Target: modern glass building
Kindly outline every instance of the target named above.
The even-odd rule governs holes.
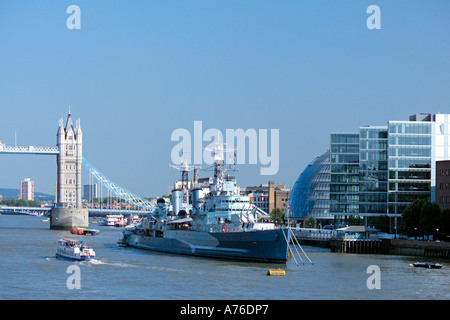
[[[333,225],[346,224],[351,217],[362,218],[368,223],[382,217],[390,217],[390,223],[395,222],[405,208],[415,200],[429,198],[435,202],[436,172],[436,161],[450,160],[450,114],[417,114],[410,116],[409,121],[388,121],[388,126],[368,126],[360,127],[358,132],[350,133],[330,133],[330,151],[316,158],[303,172],[295,183],[289,203],[292,216],[299,219],[311,218],[333,220]]]
[[[379,127],[367,126],[365,127],[360,127],[359,134],[360,139],[359,154],[359,212],[361,216],[378,216],[387,214],[387,205],[388,197],[387,193],[388,185],[388,127]]]
[[[389,158],[389,208],[388,213],[392,216],[400,216],[404,209],[416,199],[424,199],[431,198],[432,176],[432,167],[432,140],[433,122],[425,121],[389,121],[389,144],[388,148]]]
[[[331,181],[330,190],[331,212],[338,220],[353,215],[357,215],[361,217],[374,217],[385,216],[398,218],[406,207],[415,200],[429,198],[435,202],[435,178],[436,174],[435,165],[437,161],[450,159],[450,115],[438,114],[417,114],[410,116],[409,121],[388,121],[388,126],[372,126],[360,127],[359,133],[350,134],[346,133],[331,133],[330,137],[331,155]],[[355,175],[357,169],[357,182]],[[357,138],[359,142],[357,147]]]
[[[330,158],[330,210],[333,216],[337,216],[337,218],[359,214],[359,133],[331,133]]]
[[[330,152],[328,151],[313,160],[304,170],[298,178],[294,185],[289,198],[289,202],[290,218],[297,220],[303,220],[307,218],[312,217],[318,220],[333,220],[334,218],[330,211]]]

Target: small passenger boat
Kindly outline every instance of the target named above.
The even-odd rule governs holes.
[[[429,263],[421,262],[418,262],[410,264],[410,266],[417,267],[427,268],[432,269],[439,269],[443,267],[443,265],[436,263]]]
[[[57,254],[55,256],[69,259],[81,261],[82,260],[89,260],[95,258],[95,252],[90,246],[84,245],[82,241],[75,240],[69,239],[62,239],[58,241]]]
[[[107,215],[105,219],[100,220],[98,224],[101,225],[110,226],[123,227],[125,224],[125,220],[123,215],[121,214],[109,214],[111,215]]]

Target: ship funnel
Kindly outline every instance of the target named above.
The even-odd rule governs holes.
[[[203,190],[200,188],[196,188],[191,191],[192,197],[192,201],[193,213],[197,213],[199,212],[199,208],[198,203],[197,203],[200,198],[200,192]]]

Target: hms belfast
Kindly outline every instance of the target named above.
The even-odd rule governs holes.
[[[157,202],[157,208],[143,220],[138,226],[124,231],[118,245],[169,253],[235,260],[286,263],[288,259],[289,240],[291,236],[291,230],[283,227],[276,227],[274,223],[265,222],[260,218],[267,217],[266,213],[252,203],[249,196],[244,196],[240,194],[235,177],[226,174],[227,168],[223,159],[223,146],[218,146],[214,153],[214,177],[209,178],[205,184],[198,184],[195,170],[192,185],[188,179],[188,172],[192,169],[187,165],[181,165],[182,176],[181,187],[172,191],[171,200],[160,198]]]

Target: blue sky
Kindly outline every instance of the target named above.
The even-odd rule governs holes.
[[[450,113],[450,1],[353,1],[323,1],[207,0],[200,1],[50,0],[33,1],[1,0],[0,8],[0,141],[13,145],[15,131],[20,145],[55,145],[59,117],[66,117],[70,104],[74,118],[80,118],[84,136],[84,156],[113,181],[133,192],[143,196],[164,194],[180,173],[169,167],[171,150],[176,143],[170,141],[171,132],[180,127],[193,131],[193,120],[203,120],[203,129],[280,129],[280,168],[276,176],[260,176],[260,165],[243,165],[237,175],[239,185],[256,185],[271,180],[291,186],[307,164],[329,147],[329,132],[356,131],[360,125],[384,125],[389,120],[406,120],[410,114],[421,112]],[[56,179],[56,157],[0,155],[0,187],[18,188],[20,180],[29,177],[36,181],[36,191],[53,193]],[[67,7],[74,4],[81,8],[81,30],[70,30],[66,27]],[[366,8],[374,3],[381,8],[381,30],[368,30]]]

